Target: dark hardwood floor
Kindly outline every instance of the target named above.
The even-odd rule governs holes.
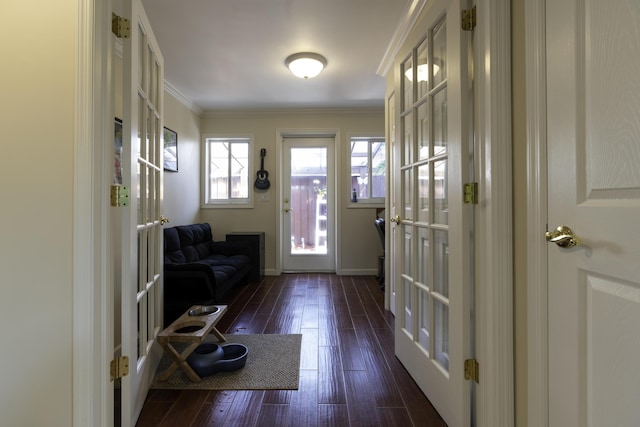
[[[328,274],[289,274],[278,277],[266,277],[262,282],[239,287],[227,302],[229,309],[217,326],[223,334],[274,334],[303,333],[299,390],[240,391],[150,390],[136,426],[236,426],[241,427],[298,426],[399,426],[442,426],[446,425],[394,355],[394,319],[390,312],[384,310],[383,295],[374,276],[340,276]]]

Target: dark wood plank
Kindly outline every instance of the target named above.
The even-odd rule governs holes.
[[[369,384],[367,373],[364,371],[344,371],[347,399],[348,405],[347,405],[349,416],[351,426],[376,427],[381,425],[377,415],[377,406]]]
[[[338,326],[338,322],[337,322],[333,304],[328,296],[324,296],[319,299],[319,313],[318,324],[319,346],[332,346],[337,347],[339,344],[338,331],[337,333]]]
[[[284,404],[290,404],[291,400],[292,393],[297,392],[294,390],[266,390],[263,400],[263,404],[271,404],[275,405]]]
[[[342,405],[328,404],[320,404],[318,407],[318,427],[341,427],[350,426],[348,410],[346,404]]]
[[[323,404],[346,404],[346,398],[342,365],[338,347],[319,347],[319,354],[318,383],[318,403]]]
[[[378,416],[380,420],[381,426],[390,427],[405,427],[413,425],[410,417],[407,411],[404,407],[399,408],[378,408]],[[418,426],[432,426],[429,424],[419,424]]]
[[[388,322],[386,320],[382,315],[378,305],[374,303],[367,303],[363,305],[364,309],[367,317],[373,329],[380,329],[389,328]]]
[[[365,370],[366,368],[364,364],[361,352],[354,328],[353,329],[339,329],[340,343],[340,351],[342,364],[344,370]]]
[[[387,364],[387,361],[372,329],[358,329],[356,332],[367,371],[369,386],[377,404],[380,407],[403,407],[404,403],[392,373]]]
[[[232,403],[228,409],[228,414],[225,420],[224,427],[240,427],[255,426],[260,412],[264,395],[264,391],[238,391]],[[174,424],[177,425],[186,425],[184,424]]]
[[[147,400],[144,404],[143,408],[136,424],[139,427],[156,427],[161,424],[162,421],[169,412],[173,406],[175,402],[167,402],[151,401]],[[118,422],[117,425],[121,425]]]
[[[363,315],[365,314],[364,308],[361,300],[357,290],[356,290],[354,282],[352,277],[343,277],[343,287],[349,309],[352,316]]]
[[[263,404],[256,424],[258,426],[285,426],[289,425],[290,417],[289,412],[290,408],[289,405],[285,405]]]
[[[280,334],[299,333],[304,305],[304,297],[295,295],[288,295],[283,289],[283,295],[279,299],[267,324],[264,333],[271,334]]]
[[[305,329],[316,328],[316,330],[319,326],[319,303],[311,302],[318,298],[315,298],[310,301],[307,299],[304,305],[302,319],[301,324],[301,328]]]
[[[245,305],[243,311],[238,314],[238,315],[230,325],[227,329],[228,333],[248,333],[247,330],[251,330],[253,324],[252,322],[260,306],[260,303],[254,303],[250,302]]]
[[[290,427],[316,427],[318,423],[318,371],[312,370],[300,370],[300,376],[299,389],[291,393],[290,412]]]
[[[183,390],[172,409],[163,419],[159,426],[165,427],[170,427],[178,425],[189,425],[194,419],[196,415],[205,401],[209,393],[207,390]]]
[[[318,370],[318,351],[319,347],[318,344],[319,340],[318,335],[318,329],[301,329],[302,336],[300,369],[307,370]]]
[[[350,312],[347,303],[343,303],[334,305],[334,310],[336,318],[336,323],[338,328],[354,328]]]
[[[205,402],[202,406],[191,426],[192,427],[205,427],[223,425],[228,413],[232,402]]]

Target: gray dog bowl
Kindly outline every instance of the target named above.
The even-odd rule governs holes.
[[[229,372],[239,370],[245,366],[248,353],[248,349],[245,345],[236,343],[225,344],[221,346],[213,343],[206,343],[197,347],[195,351],[187,357],[187,362],[196,373],[201,377],[209,376],[219,372]]]

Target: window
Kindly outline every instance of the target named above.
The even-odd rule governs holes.
[[[230,206],[237,207],[252,205],[249,174],[251,162],[250,149],[251,139],[246,137],[205,137],[204,150],[204,193],[203,202],[204,206],[217,207]]]
[[[386,195],[386,165],[385,142],[384,138],[376,137],[351,137],[350,142],[350,166],[351,184],[350,193],[352,202],[367,203],[383,203]]]

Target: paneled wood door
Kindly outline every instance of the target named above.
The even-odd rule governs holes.
[[[549,426],[640,426],[638,399],[640,395],[640,374],[636,366],[640,356],[640,195],[640,76],[640,4],[636,1],[555,0],[546,3],[547,61],[548,195],[548,232],[561,225],[568,226],[581,241],[575,247],[560,247],[550,241],[548,248],[548,344]],[[559,243],[569,243],[569,239],[559,236]]]

